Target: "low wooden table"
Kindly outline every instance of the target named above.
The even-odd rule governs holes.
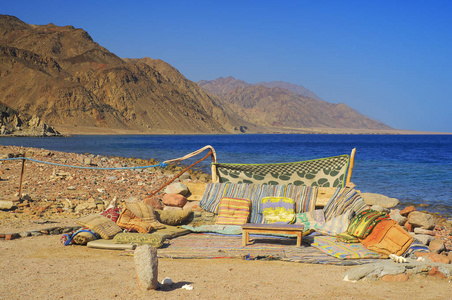
[[[274,233],[281,234],[297,234],[297,246],[301,246],[301,242],[303,234],[304,225],[300,224],[259,224],[247,223],[242,226],[242,246],[246,247],[249,243],[249,233],[268,234]]]

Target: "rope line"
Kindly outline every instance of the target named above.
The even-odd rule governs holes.
[[[63,167],[77,168],[80,169],[102,170],[116,170],[137,169],[143,169],[155,167],[164,167],[168,166],[168,162],[161,162],[155,165],[144,166],[126,167],[114,167],[116,168],[110,167],[103,168],[101,167],[95,167],[77,166],[62,164],[56,163],[37,160],[25,157],[18,157],[16,158],[0,159],[0,161],[24,160],[32,161],[33,162],[51,165]]]

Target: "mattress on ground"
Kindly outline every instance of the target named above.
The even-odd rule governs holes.
[[[99,239],[97,240],[91,241],[87,243],[87,246],[91,248],[103,249],[114,250],[131,250],[135,249],[136,245],[130,244],[118,244],[116,243],[112,240]]]

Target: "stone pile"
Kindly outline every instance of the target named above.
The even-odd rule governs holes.
[[[371,280],[396,281],[402,282],[408,280],[414,276],[430,276],[445,279],[452,276],[452,264],[434,263],[423,261],[419,261],[412,259],[407,259],[407,263],[397,263],[391,260],[381,260],[380,262],[353,267],[343,274],[343,280],[346,281]]]
[[[423,253],[415,253],[417,257],[426,255],[428,259],[434,262],[442,262],[449,263],[452,259],[452,221],[438,215],[419,211],[413,206],[408,206],[401,210],[393,208],[398,205],[398,200],[394,198],[389,198],[382,195],[366,193],[361,193],[366,204],[371,205],[373,209],[388,212],[391,219],[395,220],[399,225],[404,227],[416,240],[427,246],[430,252],[429,254]]]
[[[44,219],[54,217],[75,217],[103,211],[116,198],[120,207],[122,202],[146,200],[164,208],[162,201],[165,191],[156,194],[153,199],[149,199],[149,194],[163,186],[184,169],[182,165],[174,164],[164,167],[154,167],[143,169],[102,170],[82,169],[51,165],[25,161],[24,174],[22,184],[22,194],[19,198],[20,177],[22,165],[22,160],[0,161],[0,226],[2,220],[12,218],[29,218]],[[23,157],[23,156],[37,160],[73,166],[111,168],[122,167],[148,166],[158,164],[154,159],[147,160],[131,158],[110,157],[88,154],[76,154],[33,148],[28,148],[9,146],[0,146],[0,158]],[[208,182],[210,176],[198,170],[190,169],[180,177],[193,182]],[[174,194],[185,199],[180,190],[173,190]],[[177,178],[172,187],[182,186]],[[197,207],[199,203],[191,203],[191,207]],[[177,207],[184,207],[186,203],[182,205],[180,201]]]
[[[57,227],[51,227],[38,230],[35,230],[23,231],[19,233],[0,233],[0,239],[9,240],[26,237],[32,236],[53,235],[59,235],[71,232],[77,230],[81,228],[80,226],[59,226]]]

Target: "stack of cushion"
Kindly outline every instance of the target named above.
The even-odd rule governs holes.
[[[372,231],[377,224],[383,220],[389,219],[389,217],[386,213],[368,209],[359,213],[353,217],[345,231],[341,232],[336,236],[339,241],[350,243],[358,243],[361,239],[365,239]]]
[[[121,228],[126,229],[132,229],[137,231],[140,233],[147,233],[154,229],[156,230],[165,228],[165,226],[159,222],[156,218],[154,211],[152,207],[142,202],[127,202],[122,212],[117,221],[117,223]]]

